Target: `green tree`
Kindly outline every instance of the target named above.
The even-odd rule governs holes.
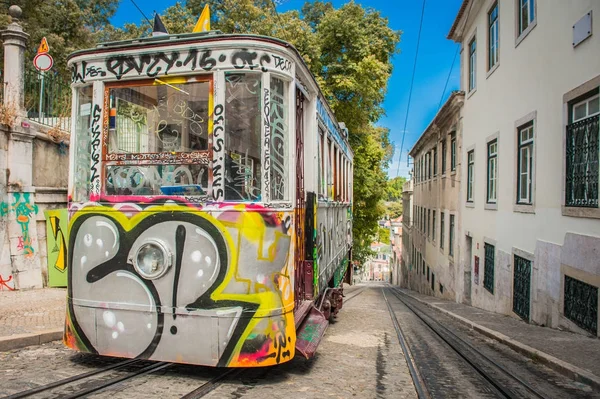
[[[395,219],[402,215],[403,211],[403,207],[402,202],[398,201],[399,202],[387,202],[386,205],[386,214],[389,219]]]
[[[402,201],[402,187],[406,181],[406,177],[399,176],[388,180],[386,190],[386,197],[387,201]]]
[[[50,47],[50,53],[53,57],[55,62],[54,71],[66,79],[70,77],[70,72],[66,66],[66,61],[69,54],[80,49],[92,47],[96,42],[97,33],[102,31],[103,27],[109,24],[109,18],[113,16],[120,0],[14,0],[0,4],[0,29],[4,29],[11,19],[8,15],[8,7],[13,4],[19,5],[23,11],[20,22],[24,29],[30,36],[25,53],[25,63],[29,67],[36,53],[42,37],[46,37]]]
[[[384,244],[389,245],[391,244],[390,231],[391,230],[385,227],[378,227],[376,238],[377,241]]]

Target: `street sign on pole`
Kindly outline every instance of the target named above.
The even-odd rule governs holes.
[[[52,56],[48,53],[49,51],[49,46],[46,38],[44,36],[42,39],[36,55],[34,58],[33,62],[36,69],[43,72],[51,69],[53,65],[53,60]]]

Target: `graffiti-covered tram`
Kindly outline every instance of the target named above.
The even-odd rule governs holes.
[[[104,44],[71,55],[68,62],[72,72],[73,102],[69,190],[69,240],[68,301],[64,341],[71,349],[103,355],[226,367],[251,367],[272,365],[292,360],[297,348],[304,356],[311,357],[330,317],[341,308],[341,284],[348,272],[352,238],[352,153],[344,124],[337,122],[303,60],[292,46],[276,39],[249,35],[227,35],[214,32],[165,36]]]

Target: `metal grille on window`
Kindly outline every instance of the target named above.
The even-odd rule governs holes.
[[[495,247],[492,245],[486,243],[484,246],[485,252],[484,278],[484,288],[487,289],[490,293],[494,294],[494,273],[495,251]]]
[[[514,254],[514,273],[513,296],[513,311],[525,320],[529,321],[530,313],[530,301],[531,279],[531,261],[520,257]]]
[[[564,315],[580,327],[597,335],[598,307],[598,288],[565,275],[564,294]]]
[[[600,147],[599,142],[600,126],[599,121],[600,115],[597,115],[578,121],[567,126],[566,161],[566,206],[598,208],[599,181],[600,179],[599,170],[599,155]]]

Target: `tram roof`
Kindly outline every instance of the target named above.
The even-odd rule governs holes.
[[[98,53],[103,53],[113,51],[130,49],[143,47],[146,48],[163,47],[169,45],[175,45],[189,43],[207,42],[223,40],[231,41],[238,40],[254,40],[272,43],[290,49],[294,54],[318,91],[318,95],[330,114],[336,122],[339,131],[348,131],[343,122],[338,121],[325,98],[319,85],[299,51],[292,44],[280,39],[268,36],[251,34],[226,34],[218,30],[212,30],[207,32],[188,33],[164,35],[99,43],[95,48],[78,50],[70,54],[67,58],[67,62],[76,57]],[[350,154],[348,155],[353,155],[353,151],[349,144],[347,135],[341,137],[346,144]]]

